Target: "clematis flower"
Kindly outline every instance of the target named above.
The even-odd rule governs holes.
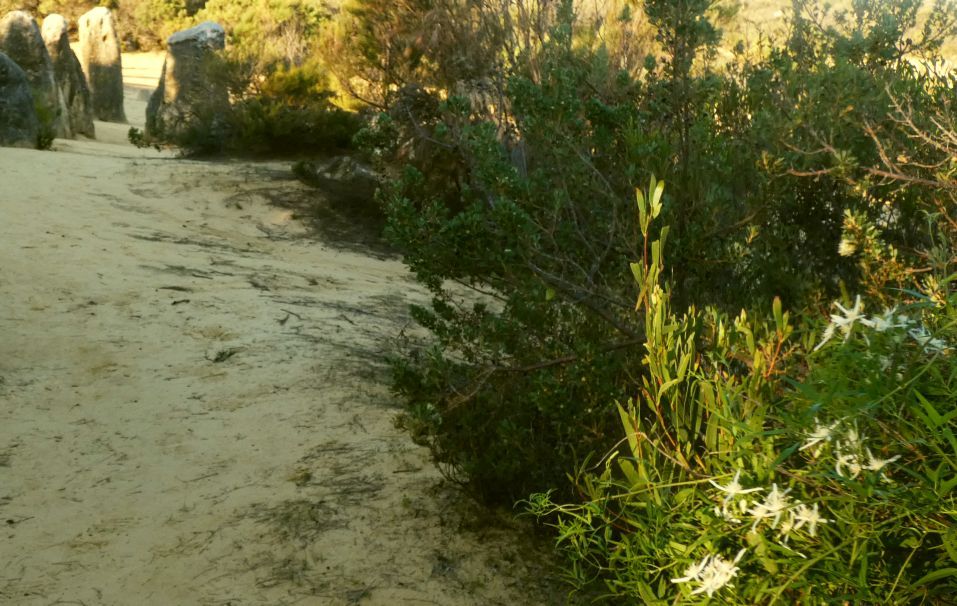
[[[884,332],[890,329],[897,328],[905,328],[908,324],[900,319],[907,317],[896,315],[896,307],[886,309],[882,315],[869,318],[862,319],[861,324],[869,327],[878,332]]]
[[[795,530],[799,529],[806,525],[809,535],[813,537],[816,536],[816,529],[818,524],[827,523],[831,521],[822,517],[819,512],[819,508],[817,503],[810,507],[802,503],[792,510],[791,515],[792,524]]]
[[[789,488],[783,491],[779,490],[775,482],[763,501],[755,505],[747,511],[754,519],[752,530],[764,519],[772,519],[771,528],[776,528],[780,522],[782,517],[792,505],[790,498],[786,495],[792,490]]]
[[[845,342],[849,336],[854,324],[864,318],[863,313],[863,306],[860,296],[856,296],[854,305],[850,308],[846,308],[838,302],[833,303],[840,310],[841,314],[830,314],[831,322],[825,330],[822,340],[814,349],[814,352],[818,350],[834,336],[835,332],[839,329],[845,336]]]
[[[692,564],[686,569],[683,577],[671,579],[671,582],[676,583],[681,583],[695,581],[699,581],[703,573],[708,566],[711,559],[715,556],[709,555],[700,561]]]
[[[845,308],[838,302],[833,303],[844,315],[831,314],[831,322],[836,325],[845,335],[846,339],[855,323],[865,317],[862,315],[863,307],[860,295],[856,296],[854,305],[849,309]]]
[[[716,516],[727,521],[734,523],[740,523],[741,521],[735,514],[732,510],[726,503],[720,506],[716,505],[713,510]]]
[[[859,432],[856,424],[849,428],[842,446],[844,448],[848,448],[852,450],[859,451],[867,438],[863,433]]]
[[[815,417],[815,427],[807,436],[805,442],[798,450],[805,450],[809,448],[816,447],[811,454],[816,457],[825,443],[832,440],[834,430],[840,425],[840,420],[836,421],[829,425],[822,425]]]
[[[887,459],[881,459],[874,456],[868,448],[866,450],[868,461],[864,468],[870,471],[878,472],[882,471],[884,467],[900,458],[900,454]]]
[[[950,350],[949,346],[944,340],[933,338],[924,326],[919,326],[908,330],[908,334],[918,345],[922,347],[925,353],[933,355],[943,353]]]
[[[741,485],[739,480],[741,471],[737,470],[732,481],[725,486],[722,486],[713,480],[708,480],[712,485],[719,490],[726,493],[727,495],[724,499],[724,504],[727,505],[730,500],[738,496],[755,492],[762,490],[760,487],[746,489]]]
[[[863,468],[857,454],[849,453],[839,452],[835,464],[835,471],[839,476],[844,477],[857,478]],[[845,475],[845,469],[846,471],[848,475]]]
[[[906,327],[915,324],[914,320],[908,316],[903,314],[897,315],[897,320],[898,324],[902,327]]]
[[[815,347],[813,351],[817,351],[823,347],[834,335],[836,331],[837,326],[831,322],[825,329],[822,338],[821,342]]]
[[[950,351],[950,346],[944,341],[940,339],[931,339],[924,348],[926,353],[933,354],[938,354]]]
[[[687,568],[683,577],[670,580],[674,583],[698,583],[697,587],[691,591],[692,595],[704,593],[710,598],[715,593],[724,587],[728,586],[739,570],[737,565],[747,550],[742,548],[733,560],[729,561],[718,555],[709,555],[697,563],[693,564]]]

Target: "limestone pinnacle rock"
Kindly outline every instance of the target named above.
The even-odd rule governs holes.
[[[79,60],[83,71],[86,76],[91,96],[94,118],[105,121],[125,123],[124,99],[120,45],[111,11],[104,7],[96,7],[83,15],[78,19],[79,33]]]
[[[37,23],[30,14],[24,11],[12,11],[0,19],[0,50],[4,53],[22,69],[29,81],[41,126],[45,124],[59,137],[72,137],[72,131],[69,121],[69,114],[55,79],[53,64],[44,42]]]
[[[225,31],[221,25],[208,21],[196,26],[173,34],[167,40],[167,53],[159,85],[150,98],[147,108],[146,124],[147,134],[166,139],[174,139],[188,129],[195,117],[202,116],[215,122],[217,114],[229,108],[228,94],[225,85],[209,78],[209,65],[214,56],[225,48]]]
[[[62,16],[57,14],[51,14],[44,19],[41,32],[45,44],[53,64],[55,78],[68,111],[73,132],[82,134],[91,138],[95,136],[91,95],[79,61],[69,44],[67,20]]]
[[[29,83],[25,72],[4,53],[0,52],[0,146],[33,148],[38,144],[39,124]]]

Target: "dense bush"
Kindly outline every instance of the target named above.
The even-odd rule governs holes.
[[[435,297],[431,309],[415,307],[413,315],[436,335],[436,344],[396,362],[396,389],[412,403],[408,423],[442,463],[485,498],[509,500],[536,487],[560,482],[572,462],[605,443],[611,417],[608,405],[636,362],[640,328],[631,320],[630,285],[618,269],[625,267],[637,245],[629,182],[634,177],[621,131],[636,115],[626,104],[635,83],[627,76],[609,81],[601,98],[595,98],[589,76],[596,66],[588,55],[574,50],[571,35],[555,29],[553,42],[536,54],[541,79],[514,77],[506,90],[512,104],[509,119],[523,139],[512,143],[512,157],[502,145],[496,124],[472,119],[477,108],[462,96],[429,105],[427,94],[400,96],[384,126],[410,128],[403,114],[421,117],[415,127],[427,130],[430,141],[411,152],[414,166],[395,187],[383,193],[390,217],[387,234],[404,250],[406,262]],[[461,299],[454,283],[483,292],[474,306]]]
[[[117,0],[110,8],[116,12],[115,24],[125,50],[135,51],[161,50],[164,46],[167,38],[175,32],[189,27],[194,24],[193,13],[189,9],[189,2],[185,0]]]
[[[537,40],[516,53],[492,52],[487,72],[503,75],[480,86],[454,86],[435,43],[392,47],[365,46],[374,73],[393,74],[378,98],[388,110],[363,137],[375,157],[407,167],[393,186],[382,193],[390,215],[389,233],[417,277],[434,292],[432,308],[415,308],[414,315],[436,337],[429,345],[415,346],[396,363],[396,389],[411,405],[406,423],[444,466],[487,499],[509,501],[536,487],[569,490],[564,474],[583,457],[610,442],[617,416],[611,402],[624,398],[640,369],[645,326],[630,312],[637,289],[620,272],[641,248],[632,205],[633,187],[655,173],[671,182],[662,219],[671,226],[670,295],[680,308],[701,300],[724,311],[765,306],[777,295],[790,307],[816,309],[875,273],[838,248],[848,224],[883,231],[881,283],[866,294],[903,284],[905,266],[931,244],[925,213],[938,211],[935,194],[921,183],[953,156],[931,145],[915,145],[893,100],[905,100],[912,113],[953,120],[954,79],[911,64],[914,53],[933,53],[943,35],[954,31],[948,5],[931,10],[926,33],[912,37],[918,3],[860,2],[848,15],[824,15],[813,6],[797,2],[789,38],[754,55],[741,52],[725,64],[716,64],[718,33],[709,20],[713,2],[648,2],[642,15],[621,13],[628,29],[655,32],[640,69],[588,34],[572,2],[564,2],[525,29],[513,21],[488,45],[517,48],[510,40]],[[906,155],[912,181],[881,178],[883,161]],[[515,1],[507,6],[518,15],[536,3]],[[459,285],[482,292],[471,304]],[[383,57],[413,60],[383,63]]]
[[[223,25],[227,33],[229,47],[247,56],[254,56],[263,62],[279,64],[289,67],[315,62],[316,48],[323,27],[327,24],[331,14],[330,2],[323,0],[270,0],[266,2],[249,0],[209,0],[196,16],[196,20],[213,20]]]
[[[149,138],[136,131],[130,138],[138,145],[172,144],[181,148],[185,153],[203,155],[225,153],[243,155],[293,156],[308,153],[341,151],[349,149],[362,121],[357,113],[338,108],[332,101],[333,93],[328,90],[328,81],[323,69],[315,63],[287,67],[281,64],[263,62],[259,56],[247,57],[235,52],[213,59],[205,66],[206,78],[219,83],[229,91],[231,102],[228,110],[221,107],[196,108],[187,128],[172,136],[157,135]]]
[[[915,291],[900,306],[869,311],[860,297],[836,306],[826,330],[796,336],[778,300],[768,321],[742,313],[735,319],[713,309],[676,314],[662,271],[662,253],[635,264],[647,334],[644,376],[628,406],[618,406],[625,437],[600,463],[577,474],[581,501],[557,506],[549,494],[535,495],[530,507],[556,527],[560,546],[569,558],[568,577],[577,587],[604,580],[609,598],[645,604],[702,603],[713,598],[731,604],[865,603],[870,604],[947,603],[957,588],[957,532],[953,512],[957,476],[957,414],[952,410],[957,392],[957,294],[941,300]],[[643,203],[643,233],[651,239],[649,205]],[[651,249],[663,251],[666,229]]]

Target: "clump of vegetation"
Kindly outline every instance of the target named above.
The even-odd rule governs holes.
[[[442,101],[421,88],[400,89],[389,113],[378,118],[371,139],[381,144],[372,152],[408,158],[408,167],[399,181],[382,193],[390,219],[386,233],[403,251],[412,271],[433,292],[433,306],[413,308],[413,316],[437,336],[433,345],[412,351],[395,363],[396,390],[411,403],[406,423],[453,476],[489,501],[510,501],[536,487],[561,484],[570,464],[607,441],[612,417],[609,404],[638,360],[641,328],[631,318],[630,286],[620,271],[637,247],[629,181],[634,175],[621,129],[637,116],[627,101],[638,85],[628,74],[604,79],[598,92],[591,76],[602,63],[575,47],[572,31],[581,28],[568,3],[559,11],[522,27],[552,29],[534,34],[551,42],[530,49],[507,70],[512,76],[498,92],[493,86],[461,84],[461,94]],[[479,293],[473,304],[459,297],[462,287]],[[502,94],[505,106],[488,103]],[[538,74],[527,72],[533,57]],[[519,39],[524,29],[507,34]],[[392,146],[380,143],[394,135]]]
[[[714,2],[644,2],[642,14],[621,11],[617,28],[655,32],[644,48],[629,51],[643,61],[627,60],[586,32],[595,26],[568,1],[544,11],[538,3],[514,0],[498,13],[537,16],[511,22],[486,44],[488,63],[469,66],[480,80],[470,80],[430,37],[396,36],[386,46],[363,45],[374,73],[391,74],[376,98],[387,109],[363,135],[373,157],[405,167],[393,186],[381,192],[390,217],[387,233],[433,296],[432,306],[414,308],[414,317],[435,335],[431,344],[413,346],[395,362],[395,390],[410,404],[406,424],[451,474],[488,500],[507,502],[548,487],[572,495],[565,474],[591,452],[602,452],[615,440],[616,400],[626,400],[640,379],[646,327],[632,312],[637,289],[620,270],[644,251],[632,203],[634,187],[654,173],[670,181],[662,218],[671,227],[670,295],[680,309],[701,301],[729,313],[742,307],[764,311],[775,296],[792,308],[819,312],[844,290],[864,290],[877,301],[886,287],[900,287],[931,243],[926,214],[939,212],[939,194],[925,184],[953,157],[932,144],[914,148],[895,103],[907,99],[908,115],[954,120],[954,78],[912,65],[913,53],[932,54],[954,24],[943,4],[930,12],[928,30],[913,38],[919,3],[872,2],[841,14],[824,13],[808,3],[797,3],[788,38],[754,56],[743,51],[718,64],[719,33],[710,20]],[[879,270],[862,266],[838,248],[848,221],[880,230],[887,263]],[[885,160],[907,157],[910,180],[884,179]],[[882,275],[880,285],[863,286],[874,270]],[[419,22],[443,18],[423,7]],[[463,288],[479,293],[462,298]]]
[[[319,39],[330,20],[333,9],[328,2],[320,0],[270,0],[266,2],[247,0],[208,0],[194,18],[198,21],[211,20],[223,25],[227,33],[227,46],[247,57],[255,57],[259,62],[287,67],[315,63]]]
[[[245,56],[235,50],[209,61],[205,68],[205,79],[229,91],[230,105],[225,108],[218,104],[208,108],[196,107],[186,128],[172,136],[160,135],[149,137],[137,131],[131,135],[131,141],[138,146],[165,144],[175,145],[188,154],[197,155],[217,154],[291,156],[312,153],[340,152],[351,148],[353,138],[362,125],[361,117],[355,112],[339,108],[333,101],[334,94],[328,88],[328,79],[322,67],[313,62],[295,66],[286,66],[263,60],[260,56]]]
[[[233,140],[227,147],[236,150],[241,149],[255,153],[290,154],[315,151],[342,151],[351,148],[353,138],[361,126],[360,116],[355,112],[340,108],[334,102],[335,93],[330,88],[329,80],[321,66],[314,62],[308,62],[301,65],[275,67],[258,77],[253,70],[252,85],[244,94],[235,94],[232,106],[231,133]]]
[[[610,599],[632,599],[645,604],[698,603],[714,598],[732,604],[855,603],[944,603],[957,587],[957,526],[952,514],[957,474],[957,415],[952,410],[957,391],[957,294],[941,299],[913,291],[907,303],[871,311],[861,298],[836,304],[825,331],[795,332],[778,299],[769,318],[744,313],[732,318],[714,309],[674,312],[662,262],[668,229],[664,228],[650,245],[653,255],[634,265],[646,330],[644,374],[635,398],[617,408],[625,438],[596,465],[581,468],[575,479],[581,499],[562,505],[546,492],[534,496],[528,506],[557,529],[559,547],[568,555],[567,577],[578,588],[603,580]],[[649,199],[639,196],[642,234],[652,240],[651,222],[660,212],[659,193],[652,188]]]

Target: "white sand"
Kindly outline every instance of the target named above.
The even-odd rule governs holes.
[[[463,514],[462,499],[444,485],[423,451],[392,426],[396,407],[385,386],[384,341],[407,323],[406,304],[422,295],[400,262],[342,250],[311,240],[290,212],[268,205],[268,198],[306,195],[283,164],[189,161],[124,144],[127,126],[96,124],[101,141],[56,141],[56,151],[0,150],[0,604],[35,605],[460,604],[555,604],[539,569],[526,563],[520,537],[499,524],[489,528]]]

